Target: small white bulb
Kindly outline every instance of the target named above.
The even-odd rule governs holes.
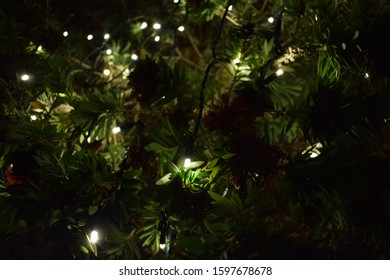
[[[114,127],[112,130],[113,133],[116,134],[120,132],[121,130],[121,128],[119,127]]]
[[[365,73],[364,77],[367,79],[370,77],[369,74],[370,73]]]
[[[183,32],[185,29],[185,27],[183,26],[179,26],[178,29],[178,31]]]
[[[142,29],[144,29],[149,25],[145,22],[143,22],[140,27]]]
[[[154,39],[154,41],[158,42],[160,40],[160,36],[156,36]]]
[[[91,143],[92,139],[91,141],[91,137],[88,137],[87,140],[88,143]]]
[[[229,11],[232,11],[233,7],[233,5],[230,5],[228,8]]]
[[[90,239],[92,243],[96,243],[99,239],[98,232],[95,230],[91,232]]]
[[[63,34],[64,37],[67,37],[69,35],[68,31],[64,31]]]
[[[274,18],[273,17],[269,17],[268,20],[269,23],[273,23],[274,22]]]
[[[112,50],[111,49],[107,49],[106,52],[107,55],[111,55],[112,54]]]
[[[186,158],[184,161],[184,168],[190,168],[191,164],[191,159],[190,158]]]
[[[111,73],[112,72],[108,69],[105,69],[104,68],[103,73],[105,76],[109,76]]]
[[[155,23],[154,25],[153,23],[153,28],[156,30],[161,29],[161,24],[157,23]]]
[[[106,33],[104,36],[104,39],[107,40],[110,38],[110,34]]]
[[[87,37],[87,40],[92,40],[93,39],[93,35],[91,34],[90,33]]]
[[[179,3],[179,0],[173,0],[174,3]]]
[[[38,46],[37,51],[39,52],[43,50],[43,48],[40,44],[40,46]]]
[[[23,74],[21,77],[21,80],[24,81],[28,81],[30,78],[31,77],[27,74]]]
[[[319,154],[315,152],[311,151],[313,152],[310,152],[310,158],[315,158],[319,156]]]
[[[279,76],[283,74],[284,73],[282,69],[280,69],[276,71],[276,75]]]
[[[165,250],[166,244],[161,244],[159,245],[161,250]]]
[[[131,57],[132,60],[138,60],[138,55],[136,54],[132,54]]]
[[[32,121],[33,121],[37,120],[37,116],[35,115],[31,115],[30,117]]]

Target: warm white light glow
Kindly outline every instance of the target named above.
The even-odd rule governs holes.
[[[107,49],[106,52],[107,55],[111,55],[112,54],[112,50],[111,49]]]
[[[124,71],[125,76],[126,75],[129,75],[130,73],[130,71],[127,67]]]
[[[92,139],[91,141],[91,137],[88,137],[87,140],[88,143],[91,143]]]
[[[269,17],[268,20],[269,23],[273,23],[274,22],[274,18],[273,17]]]
[[[35,115],[31,115],[30,117],[32,121],[33,121],[37,120],[37,116]]]
[[[87,40],[92,40],[93,39],[93,35],[91,34],[90,33],[87,37]]]
[[[185,29],[185,27],[183,26],[179,26],[178,29],[178,31],[183,32]]]
[[[174,3],[179,3],[179,0],[173,0]]]
[[[67,37],[69,35],[68,31],[64,31],[63,34],[64,37]]]
[[[111,73],[112,72],[108,69],[105,69],[104,68],[103,73],[105,76],[109,76]]]
[[[190,158],[186,158],[184,162],[184,168],[190,168],[191,164],[191,159]]]
[[[121,128],[119,127],[114,127],[112,130],[113,133],[116,134],[120,132],[121,130]]]
[[[106,33],[104,36],[104,39],[107,40],[110,38],[110,34]]]
[[[319,16],[315,15],[315,20],[318,21],[318,17]]]
[[[96,243],[99,239],[98,232],[94,230],[94,231],[91,232],[90,239],[92,243]]]
[[[229,11],[232,11],[233,7],[231,4],[228,8]]]
[[[276,71],[276,75],[279,76],[283,74],[284,73],[282,69],[280,69]]]
[[[165,250],[166,244],[160,244],[160,249]]]
[[[161,24],[157,23],[155,23],[154,25],[153,23],[153,28],[156,29],[156,30],[161,29]]]
[[[369,73],[365,73],[364,77],[367,79],[369,78]]]
[[[157,42],[160,40],[160,36],[157,36],[153,39]]]
[[[136,54],[132,54],[131,58],[134,60],[138,60],[138,55]]]
[[[38,45],[37,51],[42,51],[43,49],[41,45],[39,47]]]
[[[26,81],[30,79],[29,75],[25,74],[24,73],[21,77],[21,80]]]
[[[143,22],[140,27],[142,29],[144,29],[149,25],[145,22]]]

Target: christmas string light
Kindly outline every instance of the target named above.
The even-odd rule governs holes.
[[[179,26],[178,29],[178,31],[183,32],[185,29],[185,27],[183,26]]]
[[[112,50],[111,49],[107,49],[106,52],[107,55],[111,55],[112,54]]]
[[[273,17],[269,17],[268,20],[269,23],[273,23],[274,22],[274,18]]]
[[[138,60],[138,55],[136,54],[132,54],[131,57],[132,60]],[[127,70],[128,70],[128,69],[127,68]]]
[[[87,37],[87,41],[88,39],[89,41],[93,39],[93,35],[91,34],[90,33]]]
[[[117,133],[121,132],[121,127],[117,126],[119,127],[114,127],[112,130],[113,134],[117,134]]]
[[[99,239],[99,235],[97,231],[95,230],[93,230],[90,235],[90,239],[91,243],[96,244]]]
[[[140,29],[144,29],[147,28],[148,25],[147,22],[142,22],[141,26],[140,24]]]
[[[276,76],[280,76],[284,73],[282,69],[279,69],[275,72]]]
[[[186,169],[189,169],[191,166],[191,159],[190,158],[186,158],[184,161],[184,165],[182,166]]]
[[[37,116],[35,115],[30,115],[30,119],[33,121],[37,120]]]
[[[30,78],[31,77],[27,74],[23,74],[21,77],[21,80],[24,81],[28,81]]]
[[[154,23],[153,25],[153,29],[157,30],[161,29],[161,24],[159,23]]]
[[[68,31],[64,31],[63,34],[64,37],[67,37],[69,35]]]
[[[103,73],[105,76],[109,76],[111,73],[112,72],[108,69],[105,69],[104,68]]]
[[[104,36],[104,39],[107,40],[110,38],[110,34],[106,33]]]

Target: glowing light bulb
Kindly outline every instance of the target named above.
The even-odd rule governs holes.
[[[178,31],[183,32],[185,29],[185,27],[183,26],[179,26],[178,29]]]
[[[37,116],[35,115],[31,115],[30,117],[32,121],[33,121],[37,120]]]
[[[95,229],[93,232],[92,230],[90,237],[91,243],[95,243],[99,240],[99,236],[97,231]]]
[[[24,81],[28,81],[30,78],[31,77],[27,74],[23,74],[21,77],[21,80]]]
[[[157,23],[155,23],[154,25],[153,23],[153,28],[156,29],[156,30],[161,29],[161,24]]]
[[[113,133],[116,134],[120,132],[121,130],[121,128],[119,127],[114,127],[112,130]]]
[[[88,137],[87,140],[88,143],[91,143],[92,139],[91,141],[91,137]]]
[[[39,52],[43,50],[43,48],[40,44],[40,46],[38,46],[37,51]]]
[[[110,38],[110,34],[106,33],[104,36],[104,39],[107,40]]]
[[[64,37],[67,37],[69,35],[68,31],[64,31],[63,34]]]
[[[364,77],[367,79],[370,77],[369,74],[370,73],[365,73]]]
[[[276,75],[279,76],[283,74],[284,73],[282,69],[280,69],[276,71]]]
[[[143,22],[140,27],[142,29],[144,29],[149,25],[145,22]]]
[[[166,244],[161,244],[159,245],[161,250],[165,250]]]
[[[158,42],[160,40],[160,36],[156,36],[154,39],[154,41]]]
[[[90,33],[87,37],[87,40],[92,40],[93,39],[93,35],[91,34]]]
[[[273,23],[274,22],[274,18],[273,17],[269,17],[268,20],[269,23]]]
[[[319,154],[315,152],[311,151],[313,152],[310,152],[310,158],[315,158],[319,156]]]
[[[179,3],[179,0],[173,0],[174,3]]]
[[[111,73],[112,72],[108,69],[105,69],[104,68],[103,73],[105,76],[109,76]]]
[[[230,5],[228,8],[229,11],[232,11],[233,7],[233,5]]]
[[[138,55],[136,54],[132,54],[131,57],[131,59],[136,60],[138,60]]]
[[[129,75],[130,73],[130,71],[127,67],[124,71],[124,75]]]
[[[184,162],[184,168],[190,168],[191,164],[191,159],[190,158],[186,158]]]
[[[107,49],[106,52],[107,55],[111,55],[112,54],[112,50],[111,49]]]

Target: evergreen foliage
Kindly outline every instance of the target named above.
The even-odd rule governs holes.
[[[390,6],[388,1],[340,0],[305,1],[301,0],[230,0],[96,1],[4,0],[0,8],[0,163],[2,170],[0,184],[0,259],[386,259],[390,257],[390,127],[389,60],[386,36],[390,23]],[[98,231],[100,239],[96,242],[90,238],[93,230]]]

